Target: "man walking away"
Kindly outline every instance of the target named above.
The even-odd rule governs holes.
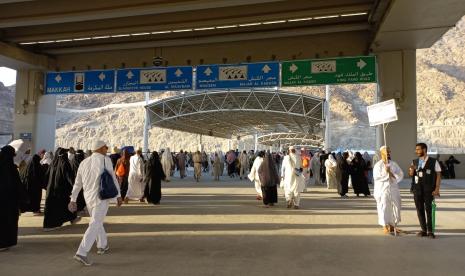
[[[87,256],[95,241],[97,241],[97,254],[102,255],[106,253],[109,249],[106,232],[103,225],[104,219],[107,213],[111,199],[102,200],[99,195],[100,185],[100,178],[103,172],[104,168],[112,175],[113,182],[118,191],[117,202],[118,207],[122,205],[122,200],[117,182],[116,177],[113,171],[111,159],[106,156],[108,148],[105,142],[97,140],[93,144],[93,154],[82,162],[79,167],[68,208],[72,211],[77,209],[76,200],[81,189],[83,189],[85,199],[90,216],[90,222],[74,258],[74,259],[89,267],[92,263],[88,260]]]
[[[240,155],[239,159],[240,165],[240,179],[242,180],[243,176],[244,178],[246,173],[247,173],[248,161],[248,157],[246,151],[244,150]]]
[[[289,149],[289,154],[284,157],[282,166],[281,171],[281,178],[283,182],[284,186],[284,190],[287,203],[287,208],[299,209],[300,203],[300,193],[303,192],[304,186],[304,179],[302,175],[301,162],[301,156],[297,154],[295,149],[292,145]]]
[[[448,171],[450,180],[451,179],[455,179],[455,170],[454,165],[456,164],[460,164],[460,160],[459,162],[452,154],[446,162],[445,161]]]
[[[198,151],[193,155],[194,169],[194,177],[197,183],[198,182],[200,181],[201,173],[201,169],[202,163],[201,165],[202,159],[202,157],[200,151]]]

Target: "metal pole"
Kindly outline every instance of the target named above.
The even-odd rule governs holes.
[[[145,111],[145,120],[143,132],[143,152],[145,152],[145,154],[148,150],[148,144],[149,126],[149,112],[147,108]],[[149,104],[150,96],[150,92],[145,92],[145,104],[146,106]]]
[[[258,135],[259,134],[255,133],[254,138],[254,152],[256,152],[258,148]]]
[[[330,90],[330,86],[328,85],[326,85],[326,92],[325,111],[325,150],[330,151],[331,146],[330,135],[331,135],[330,130],[330,97],[331,99]]]
[[[199,133],[198,148],[201,153],[203,151],[202,140],[202,135],[200,134]]]
[[[383,126],[379,125],[377,126],[376,127],[376,151],[378,151],[381,147],[381,146],[385,144],[385,131]],[[376,87],[376,102],[374,103],[378,103],[381,102],[381,97],[379,84],[377,82]],[[384,136],[384,140],[383,142],[383,138]]]

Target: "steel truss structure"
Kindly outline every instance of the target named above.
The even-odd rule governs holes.
[[[262,135],[258,137],[258,143],[263,145],[272,146],[280,146],[285,149],[292,145],[299,145],[300,147],[313,148],[319,148],[323,147],[323,140],[321,136],[313,134],[295,133],[272,133],[268,134]]]
[[[324,119],[324,99],[309,95],[278,90],[248,90],[196,91],[164,99],[145,106],[150,116],[150,125],[170,129],[230,139],[259,133],[286,132],[309,134],[314,134],[320,130],[320,125]]]

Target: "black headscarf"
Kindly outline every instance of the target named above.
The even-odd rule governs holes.
[[[152,152],[152,153],[147,165],[146,166],[146,171],[145,176],[148,178],[154,177],[151,174],[162,172],[161,179],[165,179],[165,174],[164,174],[162,166],[159,155],[157,151]]]
[[[262,186],[273,187],[279,184],[280,180],[277,171],[276,167],[275,162],[273,162],[272,156],[270,153],[266,153],[265,157],[264,157],[263,161],[258,170],[259,178]]]
[[[75,176],[74,172],[68,158],[67,151],[62,148],[58,148],[55,154],[54,159],[51,166],[50,165],[50,170],[47,188],[47,194],[51,194],[55,196],[62,197],[68,197],[71,193],[74,182]]]
[[[14,163],[15,149],[8,145],[2,148],[0,152],[0,209],[10,208],[10,206],[15,206],[17,212],[18,211],[20,198],[22,199],[26,193],[22,189],[22,185],[17,167]]]
[[[29,162],[25,170],[23,175],[21,175],[21,178],[27,190],[29,190],[33,187],[30,187],[32,184],[38,181],[40,182],[43,181],[44,177],[44,172],[40,162],[41,159],[39,155],[35,154]],[[39,186],[43,187],[43,184]]]
[[[71,164],[74,174],[76,175],[80,164],[85,158],[85,154],[83,150],[77,150],[75,154],[74,158],[71,162]]]

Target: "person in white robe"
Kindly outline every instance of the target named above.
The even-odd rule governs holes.
[[[378,222],[383,228],[384,233],[388,234],[401,231],[395,228],[401,221],[401,197],[398,183],[402,180],[404,175],[403,172],[396,162],[390,160],[390,149],[384,146],[380,148],[381,158],[375,165],[373,170],[374,182],[374,197],[377,203],[378,218]]]
[[[353,159],[355,158],[355,156],[354,152],[349,150],[348,153],[349,155],[347,159],[346,160],[348,164],[351,164]],[[353,187],[352,182],[352,177],[353,176],[349,175],[348,187],[351,188]]]
[[[337,162],[335,158],[334,158],[332,154],[329,154],[328,158],[325,162],[326,171],[327,189],[337,189],[338,184],[337,181],[336,171],[337,169]]]
[[[142,202],[144,201],[144,195],[145,183],[143,182],[144,162],[142,156],[142,150],[138,149],[135,155],[130,158],[130,168],[128,178],[128,188],[126,196],[124,200],[127,205],[129,200],[138,200]]]
[[[295,149],[292,145],[289,149],[289,154],[284,157],[281,169],[281,180],[284,191],[287,204],[287,208],[292,208],[299,209],[300,203],[300,193],[302,193],[305,187],[305,180],[302,174],[301,163],[301,158],[299,154],[297,154]]]
[[[111,159],[106,156],[108,148],[105,142],[98,140],[94,142],[92,147],[94,152],[90,157],[82,161],[78,169],[68,208],[71,212],[77,211],[77,198],[82,188],[88,211],[90,215],[89,225],[84,235],[76,253],[74,259],[86,266],[92,265],[87,256],[96,241],[97,245],[97,254],[102,255],[108,252],[109,248],[108,240],[104,227],[104,220],[108,210],[110,202],[114,201],[114,199],[100,199],[99,192],[100,184],[100,180],[104,167],[110,173],[118,193],[116,197],[117,201],[117,207],[121,206],[122,202],[119,187],[112,165]]]
[[[257,200],[261,200],[263,197],[261,186],[261,184],[258,172],[259,168],[263,161],[264,153],[262,150],[261,153],[260,151],[255,159],[249,174],[248,175],[249,180],[253,182],[254,182],[255,189],[257,194]]]
[[[224,153],[221,151],[219,151],[218,155],[221,163],[220,164],[220,176],[222,176],[224,171],[225,159]]]
[[[174,164],[174,163],[171,152],[170,153],[170,148],[166,148],[162,155],[161,162],[166,178],[165,180],[166,182],[170,182],[172,166],[173,168]]]
[[[248,156],[246,151],[245,150],[240,154],[239,158],[240,166],[240,179],[242,180],[243,176],[245,179],[245,176],[248,170],[249,160]]]
[[[315,153],[310,162],[311,169],[313,176],[313,185],[317,186],[321,185],[321,181],[320,170],[321,166],[320,159],[320,155],[319,153]]]

